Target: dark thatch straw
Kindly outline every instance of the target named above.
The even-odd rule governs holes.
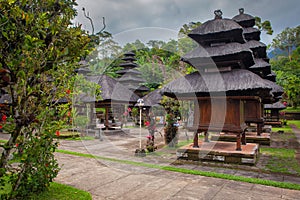
[[[255,40],[259,41],[260,40],[260,36],[261,32],[256,28],[250,27],[246,27],[248,28],[243,28],[243,34],[244,36],[247,41],[251,40]]]
[[[244,9],[242,8],[239,9],[239,14],[233,17],[232,19],[242,26],[245,27],[253,27],[255,24],[255,18],[252,16],[248,14],[246,14],[244,13]]]
[[[161,94],[159,89],[155,90],[149,93],[143,97],[144,102],[144,106],[150,107],[154,106],[159,105],[161,100],[162,100],[162,94]]]
[[[146,81],[142,78],[137,76],[131,76],[128,74],[126,74],[124,75],[118,79],[118,81],[123,83],[124,82],[135,82],[142,83]]]
[[[129,68],[134,68],[139,66],[135,63],[131,62],[123,62],[125,63],[120,63],[119,67],[120,65],[120,67]]]
[[[253,58],[252,51],[244,45],[239,43],[233,42],[235,43],[228,43],[223,45],[211,47],[206,47],[204,48],[199,46],[182,57],[182,61],[186,62],[192,65],[197,68],[202,66],[206,66],[210,63],[211,64],[215,63],[218,67],[219,64],[222,65],[222,62],[227,62],[231,61],[232,63],[230,64],[237,63],[244,66],[240,66],[240,68],[243,67],[247,68],[255,64]]]
[[[271,92],[274,96],[275,98],[282,95],[284,92],[283,88],[275,83],[275,82],[265,79],[266,84],[270,87],[272,88]]]
[[[276,75],[274,71],[270,71],[272,72],[264,78],[268,80],[269,80],[273,82],[276,82]]]
[[[101,75],[97,76],[88,76],[87,79],[92,82],[99,84],[101,87],[101,96],[103,101],[106,100],[110,100],[124,102],[135,102],[139,97],[127,88],[114,79],[105,75]],[[86,98],[85,97],[86,101],[95,101],[94,97],[90,98]]]
[[[254,60],[255,64],[249,68],[252,69],[261,68],[266,70],[270,70],[271,66],[271,65],[262,59],[258,58],[255,58]],[[271,73],[271,72],[272,71],[268,72]]]
[[[203,73],[195,72],[191,74],[185,76],[171,82],[164,86],[161,90],[162,93],[168,96],[180,95],[187,96],[196,94],[197,96],[205,93],[231,92],[235,91],[239,92],[251,90],[265,90],[269,91],[273,88],[266,84],[265,80],[253,73],[247,70],[243,69],[236,69],[228,72],[216,73]]]
[[[214,19],[206,22],[191,31],[188,35],[190,37],[194,40],[200,44],[204,45],[216,42],[234,42],[245,43],[245,40],[242,33],[243,32],[243,28],[238,24],[234,21],[230,19]]]
[[[141,72],[135,69],[123,69],[116,72],[116,73],[121,75],[126,74],[130,74],[141,75]]]

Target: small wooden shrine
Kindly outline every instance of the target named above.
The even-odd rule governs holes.
[[[247,119],[252,121],[259,120],[263,121],[262,114],[262,99],[270,98],[271,87],[267,85],[264,79],[250,70],[251,66],[255,65],[255,60],[250,46],[245,39],[243,33],[244,28],[232,19],[223,19],[221,10],[215,11],[215,19],[207,21],[192,31],[189,36],[197,42],[199,46],[182,57],[183,61],[195,67],[198,71],[173,81],[166,85],[162,90],[163,94],[180,99],[191,100],[195,101],[194,124],[190,129],[195,131],[194,141],[192,145],[189,145],[178,150],[178,152],[191,159],[199,159],[199,155],[203,152],[203,148],[209,143],[211,147],[204,158],[214,160],[223,157],[223,161],[228,162],[237,162],[241,163],[243,159],[251,159],[254,163],[258,152],[258,145],[254,144],[246,144],[245,132]],[[214,142],[208,142],[208,132],[219,132],[232,133],[236,134],[236,141],[235,146],[228,147],[233,143]],[[205,136],[204,142],[198,140],[198,133],[204,132]],[[245,110],[249,105],[253,110]]]
[[[134,93],[118,82],[114,79],[105,75],[98,76],[89,76],[87,79],[98,84],[101,86],[101,100],[95,100],[95,108],[105,108],[104,123],[106,130],[121,126],[122,124],[122,116],[125,110],[124,104],[125,105],[133,106],[139,97]]]
[[[82,109],[84,110],[88,108],[91,109],[87,111],[90,118],[90,122],[94,123],[96,117],[99,121],[99,122],[104,124],[106,130],[121,126],[121,122],[122,116],[124,112],[124,105],[132,105],[136,102],[139,97],[126,87],[120,83],[116,80],[104,74],[100,75],[93,75],[89,69],[85,67],[78,69],[77,73],[83,74],[85,78],[89,81],[97,84],[101,86],[101,100],[97,99],[89,94],[81,94],[77,97],[75,99],[78,109]],[[96,111],[97,108],[104,108],[105,112],[100,111]]]
[[[146,81],[141,77],[141,72],[135,68],[139,67],[138,66],[134,61],[136,61],[135,54],[132,52],[128,52],[124,54],[124,58],[122,58],[123,61],[124,62],[120,63],[120,67],[124,68],[116,72],[120,77],[118,79],[119,83],[120,83],[132,91],[140,97],[141,97],[150,90],[150,89],[143,85]]]
[[[265,124],[274,126],[278,126],[281,127],[282,125],[281,119],[280,116],[280,111],[286,108],[286,106],[284,104],[279,101],[278,102],[271,104],[265,104],[264,106],[264,110]]]

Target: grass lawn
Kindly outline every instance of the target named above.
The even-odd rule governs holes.
[[[32,195],[29,199],[36,200],[46,200],[44,199],[51,200],[65,199],[68,200],[92,200],[91,194],[85,191],[74,188],[70,186],[65,185],[54,182],[52,183],[51,184],[49,190],[41,193],[41,194]]]
[[[272,132],[284,131],[284,133],[293,133],[292,128],[288,125],[280,127],[272,127]],[[289,122],[288,124],[290,124]]]
[[[289,125],[292,124],[296,125],[298,129],[299,128],[300,130],[300,120],[288,120],[288,123]]]
[[[285,109],[281,111],[288,112],[300,112],[300,107],[295,108],[291,107],[288,107]]]
[[[265,169],[271,172],[284,173],[288,174],[292,174],[300,176],[300,166],[298,162],[295,158],[296,149],[275,148],[271,148],[261,147],[260,150],[262,154],[269,156],[269,159],[266,165],[265,164]]]
[[[26,199],[31,200],[59,200],[92,200],[92,197],[90,193],[73,187],[54,182],[53,181],[50,185],[49,190],[47,190],[38,194],[33,194],[26,198]],[[11,189],[9,185],[7,183],[5,187],[5,188],[0,191],[0,200],[1,198],[1,194],[5,194],[6,193]]]

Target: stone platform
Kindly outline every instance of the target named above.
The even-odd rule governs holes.
[[[251,143],[245,144],[247,145],[242,145],[242,151],[236,151],[236,142],[230,142],[214,141],[208,142],[198,141],[199,147],[194,149],[193,144],[187,145],[177,149],[177,157],[180,159],[184,159],[198,161],[211,161],[229,163],[242,164],[246,164],[255,165],[259,154],[259,144]]]
[[[257,143],[261,145],[270,145],[270,133],[263,133],[259,136],[258,137],[256,132],[246,132],[246,142],[249,143]],[[234,142],[236,141],[236,134],[228,133],[221,133],[217,135],[211,135],[211,140],[215,141],[219,141]]]

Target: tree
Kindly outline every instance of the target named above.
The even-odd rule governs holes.
[[[277,77],[276,76],[277,82],[277,83],[283,87],[285,92],[285,96],[288,98],[286,100],[296,109],[300,102],[300,77],[290,72],[281,71],[277,71],[276,73]]]
[[[287,28],[285,29],[274,38],[271,45],[272,47],[277,48],[281,50],[286,52],[290,60],[291,60],[291,56],[292,50],[299,46],[300,40],[299,34],[300,32],[300,26],[293,28]]]
[[[90,37],[78,26],[71,26],[71,20],[76,14],[74,7],[76,3],[72,0],[43,0],[39,1],[33,0],[25,0],[21,1],[13,0],[0,0],[0,62],[1,80],[1,88],[10,96],[10,104],[5,106],[9,107],[8,111],[3,115],[1,125],[4,131],[12,137],[2,146],[3,150],[0,161],[0,173],[1,187],[9,179],[12,189],[6,197],[1,196],[1,198],[26,198],[29,192],[40,192],[46,189],[57,174],[59,169],[57,162],[53,154],[58,145],[57,138],[60,134],[59,130],[63,127],[66,122],[70,104],[60,104],[60,100],[64,98],[69,103],[73,94],[72,85],[75,74],[74,70],[79,67],[78,62],[90,52]],[[20,162],[15,170],[7,162],[14,151],[19,152]]]
[[[178,34],[179,38],[186,37],[192,30],[196,28],[202,24],[201,22],[191,22],[187,24],[184,24],[180,29]]]
[[[268,34],[271,35],[273,34],[273,28],[272,30],[271,22],[267,20],[262,22],[261,18],[256,16],[255,19],[255,25],[260,31],[264,31]]]

